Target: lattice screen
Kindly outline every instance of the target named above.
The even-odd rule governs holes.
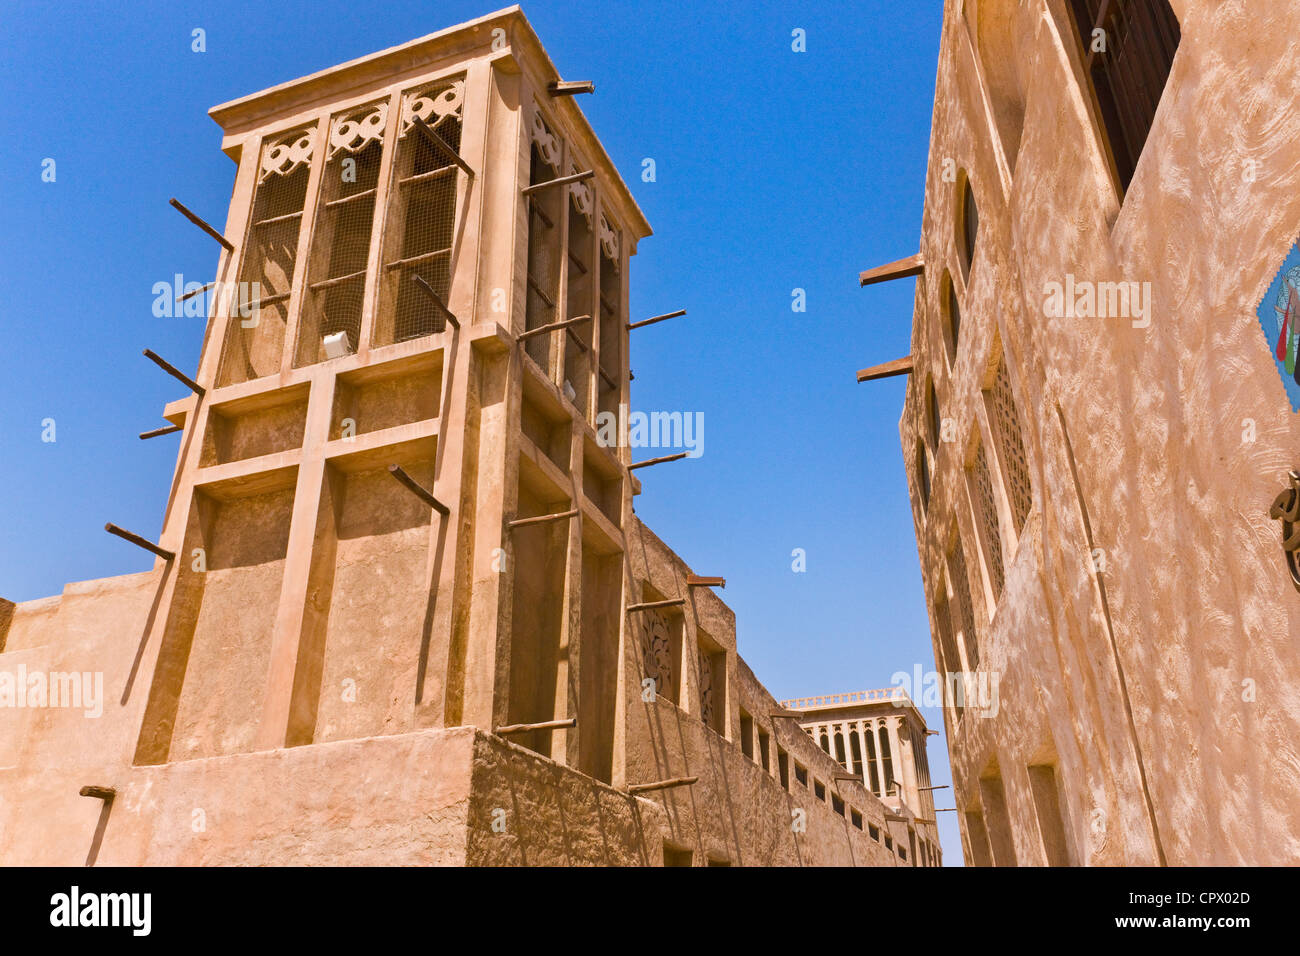
[[[257,306],[250,316],[231,315],[218,381],[223,386],[261,377],[279,372],[288,317],[290,291],[298,249],[299,233],[312,161],[314,128],[308,127],[282,134],[263,143],[252,211],[240,272],[240,283],[258,283]]]
[[[348,351],[355,352],[359,344],[369,254],[388,103],[371,104],[332,118],[327,157],[317,209],[308,270],[308,287],[299,327],[295,366],[324,361],[323,339],[339,332],[347,333]]]
[[[451,157],[416,128],[415,118],[420,117],[449,148],[459,154],[462,130],[464,82],[460,79],[444,81],[403,97],[396,155],[394,159],[385,230],[380,306],[373,341],[380,346],[442,332],[446,326],[443,313],[413,281],[416,274],[423,278],[446,305],[450,289],[451,261],[456,228],[455,221],[460,170]]]
[[[996,498],[984,444],[981,440],[978,444],[972,474],[978,501],[978,509],[984,541],[987,547],[990,577],[992,581],[995,597],[1000,597],[1004,586],[1005,576],[1002,551],[1002,540]]]
[[[1008,496],[1018,532],[1022,530],[1032,504],[1032,489],[1019,416],[1005,360],[999,362],[997,374],[989,394],[999,446],[999,452],[1008,485]]]
[[[953,587],[958,613],[958,619],[968,666],[972,670],[978,669],[979,663],[978,639],[975,627],[975,619],[963,545],[959,536],[948,560],[950,577]]]

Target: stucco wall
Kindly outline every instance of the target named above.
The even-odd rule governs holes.
[[[1027,767],[1055,763],[1072,862],[1201,864],[1290,863],[1300,858],[1300,662],[1295,655],[1297,594],[1286,573],[1277,523],[1266,514],[1295,460],[1297,427],[1253,312],[1300,230],[1300,145],[1294,136],[1300,79],[1293,68],[1300,13],[1293,5],[1175,1],[1183,38],[1132,185],[1122,199],[1109,167],[1064,0],[1020,5],[1008,31],[981,36],[971,20],[999,3],[948,3],[941,51],[922,239],[927,271],[918,291],[913,340],[915,366],[900,427],[931,611],[953,520],[967,548],[983,661],[1001,676],[999,716],[948,725],[958,807],[980,806],[981,777],[996,771],[1005,786],[1016,863],[1046,862]],[[1033,485],[1033,510],[1019,539],[1003,520],[1007,582],[997,607],[977,556],[974,494],[964,474],[976,432],[989,442],[988,412],[980,393],[1000,343],[1009,363]],[[1079,280],[1150,282],[1153,307],[1148,327],[1123,318],[1061,320],[1044,314],[1046,283]],[[923,431],[922,387],[931,373],[957,439],[939,448],[929,515],[922,510],[913,448]],[[969,282],[962,277],[956,245],[957,184],[943,176],[947,162],[968,173],[979,205],[980,235]],[[1011,145],[997,130],[1003,62],[1017,63],[1024,135]],[[954,275],[962,312],[961,343],[952,368],[943,352],[941,276],[945,267]]]

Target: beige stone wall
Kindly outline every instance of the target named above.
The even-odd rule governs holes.
[[[998,715],[947,720],[957,807],[983,815],[962,819],[967,860],[1004,863],[1043,864],[1052,838],[1030,767],[1054,766],[1068,862],[1092,864],[1282,864],[1300,859],[1300,678],[1295,601],[1269,504],[1285,485],[1299,435],[1254,310],[1300,230],[1300,145],[1294,136],[1300,80],[1290,66],[1300,15],[1293,5],[1174,1],[1182,25],[1181,45],[1133,182],[1123,198],[1112,174],[1064,0],[947,3],[921,243],[927,269],[917,291],[912,352],[915,362],[900,426],[936,650],[940,655],[941,595],[952,595],[944,564],[954,525],[966,550],[982,666],[1000,675]],[[997,448],[984,389],[1005,353],[1022,427],[1034,504],[1018,535],[1004,493],[999,491],[1006,588],[996,603],[981,536],[980,500],[972,475],[976,440]],[[1129,319],[1052,319],[1043,313],[1045,283],[1086,280],[1151,282],[1153,308],[1149,327],[1135,328]],[[931,458],[934,489],[928,510],[922,508],[915,449],[927,431],[924,388],[931,375],[954,437]],[[980,210],[979,241],[969,279],[958,262],[959,183],[944,180],[947,162],[969,175]],[[953,276],[962,313],[960,347],[950,364],[943,338],[943,271]]]

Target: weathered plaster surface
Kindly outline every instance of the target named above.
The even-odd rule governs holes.
[[[1018,4],[1004,31],[969,26],[1011,4],[947,4],[922,235],[927,271],[918,291],[913,337],[915,368],[900,426],[928,594],[935,594],[953,520],[967,548],[983,662],[1001,675],[1000,712],[948,726],[958,808],[980,808],[980,780],[996,771],[1005,787],[1016,863],[1045,862],[1027,766],[1055,763],[1072,862],[1204,864],[1294,863],[1300,855],[1300,666],[1296,601],[1269,506],[1295,464],[1298,430],[1253,311],[1300,230],[1300,144],[1291,132],[1300,118],[1300,78],[1294,69],[1300,13],[1292,3],[1176,2],[1183,37],[1149,138],[1123,205],[1104,148],[1064,1]],[[1003,510],[1007,586],[996,608],[976,557],[974,498],[963,473],[974,433],[990,438],[988,412],[980,393],[1000,345],[1010,366],[1033,483],[1034,507],[1018,541]],[[1044,315],[1045,283],[1079,280],[1150,282],[1153,307],[1149,327],[1135,328],[1130,318],[1056,319]],[[938,449],[929,515],[921,510],[913,450],[924,429],[921,386],[933,374],[944,417],[955,419],[957,440]],[[968,282],[962,274],[956,243],[956,185],[942,176],[946,159],[968,172],[979,204],[981,234]],[[943,269],[954,275],[962,311],[961,346],[950,368],[940,326]],[[1005,105],[1006,62],[1019,68],[1012,96],[1023,100],[1023,135],[1008,142],[993,119]]]

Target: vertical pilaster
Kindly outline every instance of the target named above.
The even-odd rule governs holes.
[[[263,701],[263,711],[255,743],[255,749],[273,749],[285,746],[293,695],[294,679],[305,620],[314,539],[325,473],[324,446],[328,440],[334,395],[335,377],[330,367],[321,365],[313,369],[279,601],[273,627],[269,666]]]

